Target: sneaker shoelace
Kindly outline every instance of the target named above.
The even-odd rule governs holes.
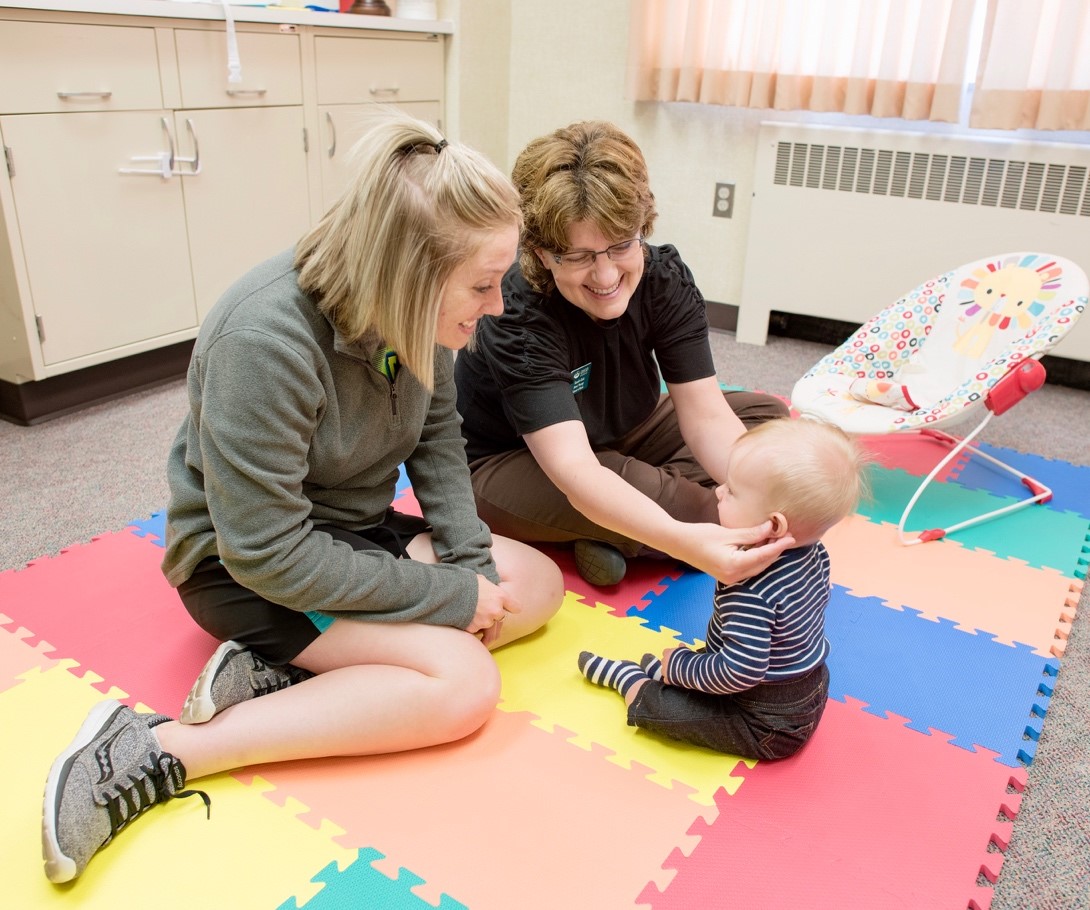
[[[251,676],[251,685],[255,697],[260,697],[285,688],[309,678],[313,675],[307,671],[290,665],[280,668],[287,675],[287,679],[276,672],[270,672],[270,668],[257,655],[252,655],[253,669]]]
[[[211,800],[205,792],[197,789],[183,789],[185,782],[183,766],[176,758],[168,753],[149,753],[149,764],[139,766],[139,773],[129,773],[130,786],[119,784],[116,788],[116,795],[107,796],[105,804],[108,814],[111,832],[107,842],[140,815],[156,804],[174,798],[183,798],[196,795],[203,800],[209,819]],[[145,781],[151,782],[151,792],[146,788]]]

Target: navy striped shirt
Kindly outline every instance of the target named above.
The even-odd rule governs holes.
[[[786,551],[773,565],[760,574],[735,585],[716,584],[713,613],[709,623],[705,648],[700,651],[680,649],[673,652],[667,665],[668,683],[717,695],[744,691],[762,682],[798,677],[823,663],[830,648],[824,634],[824,612],[830,596],[830,564],[826,548],[820,543]]]

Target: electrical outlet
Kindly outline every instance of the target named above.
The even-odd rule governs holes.
[[[716,183],[713,210],[713,217],[731,218],[733,214],[735,184],[731,183]]]

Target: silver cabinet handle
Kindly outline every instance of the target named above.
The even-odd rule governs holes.
[[[112,97],[112,91],[95,91],[67,92],[57,91],[57,97],[63,100],[107,100]]]
[[[264,96],[268,90],[264,88],[258,89],[226,89],[226,94],[231,97],[240,96],[247,96],[251,95],[260,96]]]
[[[192,119],[186,118],[186,126],[192,142],[194,153],[192,157],[182,157],[176,155],[174,139],[168,118],[162,116],[161,124],[167,139],[167,149],[152,156],[131,156],[130,162],[155,162],[159,167],[147,168],[119,168],[118,173],[133,175],[154,175],[168,181],[172,176],[194,176],[201,173],[201,165],[198,139]],[[190,168],[187,172],[179,169],[179,164],[188,164]]]
[[[193,157],[179,157],[176,161],[190,165],[190,171],[186,172],[176,172],[183,176],[193,176],[201,174],[201,165],[198,139],[193,122],[191,118],[187,118],[185,123],[193,145]]]
[[[369,93],[373,96],[380,95],[397,95],[399,92],[399,86],[371,86],[369,89]]]
[[[335,124],[331,114],[327,110],[326,117],[331,133],[331,142],[327,150],[327,155],[329,158],[333,158],[336,150],[336,135]]]

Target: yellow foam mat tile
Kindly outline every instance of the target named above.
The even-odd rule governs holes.
[[[610,751],[609,761],[645,775],[647,779],[667,788],[688,789],[692,800],[705,806],[715,806],[714,795],[720,786],[733,795],[744,779],[730,773],[755,762],[739,763],[738,759],[652,735],[627,725],[625,704],[618,692],[589,683],[578,670],[577,657],[583,649],[611,658],[639,660],[645,652],[660,654],[665,648],[679,645],[675,631],[650,629],[637,617],[617,617],[605,603],[583,604],[580,595],[568,591],[562,608],[543,631],[506,646],[494,654],[503,676],[501,711],[527,711],[538,717],[534,724],[548,731],[567,734],[570,743],[589,751],[594,743]]]
[[[263,797],[261,780],[248,787],[225,773],[195,782],[212,800],[210,820],[200,799],[176,800],[149,811],[94,857],[81,877],[64,885],[52,885],[44,876],[40,845],[41,817],[44,783],[53,758],[67,747],[91,707],[104,697],[93,685],[100,680],[91,673],[80,678],[69,671],[76,663],[64,659],[48,670],[36,668],[23,675],[21,683],[0,693],[0,721],[7,747],[0,751],[0,778],[5,782],[4,823],[0,828],[0,879],[3,883],[2,906],[16,908],[121,908],[151,906],[158,908],[235,907],[275,908],[293,896],[302,905],[323,887],[310,879],[332,861],[344,870],[356,855],[333,841],[342,832],[329,825],[315,831],[295,817],[307,807],[287,804],[282,809]],[[114,689],[105,697],[124,698],[126,693]],[[257,859],[261,869],[247,868]]]

